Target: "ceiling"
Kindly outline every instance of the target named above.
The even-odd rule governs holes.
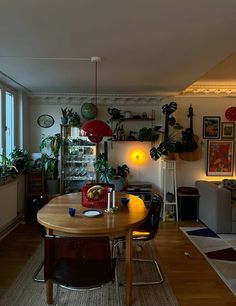
[[[38,1],[22,0],[0,0],[0,68],[2,81],[11,78],[33,93],[94,93],[94,64],[89,60],[93,56],[98,56],[103,59],[98,65],[98,91],[107,94],[129,94],[162,96],[178,94],[197,80],[200,84],[230,81],[231,87],[236,85],[236,41],[234,35],[236,27],[236,0],[230,0],[118,0],[42,0]]]

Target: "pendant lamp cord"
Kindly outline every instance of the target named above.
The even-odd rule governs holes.
[[[95,104],[97,108],[97,60],[95,63]]]

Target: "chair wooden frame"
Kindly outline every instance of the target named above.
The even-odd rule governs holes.
[[[108,283],[114,283],[118,305],[120,305],[119,287],[117,278],[116,267],[116,261],[111,256],[109,237],[75,237],[61,236],[45,235],[45,250],[44,271],[45,281],[50,280],[57,285],[55,304],[59,305],[60,288],[79,291],[92,290],[97,289]],[[93,251],[96,247],[96,252]]]

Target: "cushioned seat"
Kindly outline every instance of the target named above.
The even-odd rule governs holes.
[[[109,238],[107,237],[73,237],[51,236],[45,236],[44,276],[46,281],[49,280],[57,284],[56,305],[58,305],[59,297],[59,291],[60,287],[72,290],[82,290],[93,289],[109,282],[115,283],[117,296],[117,305],[120,304],[118,285],[115,270],[115,265],[116,261],[111,256]]]

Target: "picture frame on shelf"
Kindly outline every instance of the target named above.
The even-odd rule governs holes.
[[[234,139],[235,135],[235,123],[233,122],[222,122],[221,125],[221,139]]]
[[[233,176],[234,168],[234,141],[232,140],[208,140],[207,145],[207,166],[206,175],[209,176]]]
[[[220,124],[221,120],[220,116],[203,116],[203,138],[206,139],[219,139],[220,137]]]

